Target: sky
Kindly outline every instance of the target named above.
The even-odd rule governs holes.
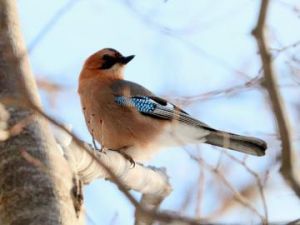
[[[97,50],[107,47],[115,48],[125,55],[137,55],[127,67],[125,74],[127,79],[141,84],[157,94],[179,103],[192,115],[215,128],[261,137],[267,141],[270,147],[265,158],[248,157],[247,162],[258,174],[275,158],[280,148],[280,143],[265,134],[274,134],[276,130],[272,114],[266,103],[266,93],[255,88],[248,90],[232,92],[228,94],[196,101],[179,101],[188,96],[193,96],[242,84],[258,75],[261,66],[255,41],[250,32],[256,24],[260,1],[252,0],[229,0],[225,1],[209,0],[192,0],[188,1],[178,0],[71,0],[67,1],[55,0],[42,1],[36,0],[17,0],[22,30],[29,52],[32,69],[36,77],[62,85],[66,88],[57,95],[54,106],[45,91],[40,91],[45,111],[63,123],[71,125],[74,132],[87,142],[91,142],[91,138],[86,128],[81,110],[77,93],[77,83],[79,74],[85,58]],[[99,180],[85,187],[85,204],[88,224],[109,224],[113,221],[117,224],[133,224],[134,209],[116,187],[110,182]],[[192,161],[186,151],[194,153],[200,149],[188,145],[187,150],[179,149],[170,149],[162,152],[147,164],[167,168],[174,191],[163,203],[161,209],[179,211],[190,188],[198,185],[199,165]],[[276,49],[293,44],[300,40],[300,4],[295,0],[273,0],[268,19],[268,37],[271,47]],[[299,218],[300,203],[278,174],[279,166],[274,166],[265,185],[270,221],[276,222],[293,220]],[[294,88],[295,78],[291,76],[287,65],[289,54],[299,53],[299,47],[289,49],[287,54],[279,54],[274,61],[281,88],[295,133],[300,132],[296,122],[298,117],[295,106],[299,104],[299,88]],[[259,222],[248,210],[235,208],[216,220],[216,222],[241,222],[241,212],[245,217],[244,222],[253,223]],[[233,165],[226,176],[237,188],[246,185],[251,179],[239,166]],[[204,189],[203,214],[209,214],[215,207],[217,199],[216,193],[221,187],[213,187]],[[215,164],[220,156],[220,151],[205,145],[200,145],[201,155],[210,163]],[[193,217],[195,203],[191,203],[182,213]],[[262,211],[259,199],[255,198],[253,203]],[[232,154],[243,159],[243,154]],[[209,172],[206,172],[208,182],[210,179]],[[133,193],[138,199],[140,194]],[[229,160],[223,159],[224,165]],[[291,7],[298,4],[298,8]]]

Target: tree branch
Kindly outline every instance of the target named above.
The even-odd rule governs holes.
[[[108,150],[104,152],[95,151],[92,147],[85,143],[83,143],[101,162],[109,168],[126,188],[135,190],[143,194],[148,194],[166,197],[170,193],[171,187],[168,181],[168,177],[163,169],[159,169],[152,167],[145,167],[142,165],[137,163],[134,168],[132,168],[130,162],[117,152]],[[83,183],[87,184],[96,179],[102,178],[110,179],[110,175],[98,162],[94,160],[94,158],[74,142],[72,141],[69,145],[63,146],[63,151],[70,164],[75,170]]]
[[[181,216],[176,213],[164,212],[159,212],[156,210],[158,206],[153,207],[153,201],[148,198],[155,192],[149,192],[145,190],[143,198],[147,198],[150,200],[142,200],[141,204],[138,203],[128,191],[128,187],[126,188],[115,173],[110,169],[110,165],[105,163],[96,156],[89,146],[85,144],[81,141],[78,138],[62,125],[46,114],[34,105],[29,103],[25,105],[23,103],[23,107],[28,107],[36,111],[40,115],[45,118],[50,122],[72,137],[72,141],[76,146],[85,151],[84,155],[85,154],[92,158],[108,175],[111,180],[118,186],[120,190],[134,206],[136,209],[136,214],[144,214],[143,217],[137,216],[135,217],[142,222],[141,223],[135,223],[145,225],[152,224],[152,221],[159,221],[167,223],[176,222],[191,225],[208,224],[206,220],[203,224],[200,220],[199,220]],[[167,188],[160,194],[156,193],[156,203],[160,205],[159,198],[165,194],[166,194],[171,190]],[[10,99],[11,100],[1,101],[11,104],[18,104]],[[65,142],[65,146],[66,145],[71,142],[71,138],[70,140]],[[63,143],[60,140],[59,143]],[[91,176],[96,178],[97,176]],[[149,196],[145,196],[149,194]]]
[[[299,178],[295,170],[295,157],[293,157],[294,152],[292,144],[292,138],[290,126],[284,105],[283,104],[283,100],[279,92],[278,87],[278,82],[274,70],[272,66],[272,61],[271,56],[268,50],[267,42],[265,36],[265,23],[269,4],[269,0],[262,0],[260,9],[259,16],[256,26],[253,31],[253,35],[256,39],[257,44],[259,49],[264,72],[264,84],[265,88],[269,95],[271,102],[272,108],[276,118],[276,122],[278,129],[279,134],[282,142],[282,163],[281,172],[283,176],[287,182],[297,195],[300,198],[300,185]]]
[[[129,189],[137,191],[143,194],[140,206],[144,209],[151,211],[156,211],[159,207],[161,203],[170,193],[172,189],[168,181],[168,177],[163,169],[159,169],[152,167],[144,167],[143,165],[137,164],[132,169],[130,162],[117,152],[108,150],[104,152],[95,151],[91,146],[85,143],[84,145],[105,165],[111,170],[122,184]],[[73,169],[78,175],[81,181],[85,184],[89,183],[94,180],[100,178],[110,179],[111,178],[109,174],[90,154],[75,143],[65,135],[61,134],[60,136],[65,136],[65,138],[58,137],[59,142],[68,161]],[[138,207],[136,209],[136,225],[142,224],[145,225],[149,225],[153,224],[154,219],[146,213],[141,212]],[[68,144],[68,139],[71,141]]]
[[[25,224],[68,225],[83,224],[83,216],[79,217],[74,206],[72,193],[73,185],[73,175],[66,161],[59,152],[53,136],[50,131],[46,122],[43,118],[39,117],[29,108],[23,108],[17,105],[11,105],[5,108],[9,113],[10,117],[8,117],[0,130],[13,127],[12,131],[8,129],[8,136],[3,138],[0,142],[0,224]],[[20,101],[27,99],[40,107],[40,101],[37,92],[37,88],[31,72],[24,42],[20,31],[15,0],[0,0],[0,99],[9,98],[17,99]],[[46,170],[42,170],[24,157],[25,154],[39,160]],[[30,117],[30,123],[27,122]]]

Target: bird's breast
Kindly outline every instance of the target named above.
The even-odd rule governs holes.
[[[86,87],[79,90],[82,107],[89,131],[92,135],[103,147],[113,149],[119,149],[128,146],[137,146],[144,147],[150,144],[159,134],[163,126],[164,128],[165,121],[161,120],[156,120],[150,117],[143,115],[134,109],[118,105],[115,102],[115,96],[111,90],[105,86],[97,85],[97,88],[94,88],[94,84],[90,82],[90,85],[86,85]]]

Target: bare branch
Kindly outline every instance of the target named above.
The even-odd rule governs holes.
[[[145,167],[142,165],[137,163],[134,168],[131,167],[130,162],[117,152],[109,150],[102,152],[96,151],[88,145],[84,144],[89,151],[111,170],[118,178],[127,189],[132,189],[144,194],[148,194],[166,196],[170,193],[171,187],[168,182],[168,178],[163,169],[159,169],[152,167]],[[70,164],[75,169],[83,183],[87,184],[96,179],[103,178],[110,179],[110,175],[93,158],[93,157],[75,143],[71,142],[69,146],[62,146]]]
[[[293,157],[294,152],[292,144],[292,138],[290,126],[283,102],[283,100],[279,92],[278,88],[278,84],[276,76],[272,66],[272,61],[270,53],[269,53],[264,31],[266,18],[267,13],[269,4],[269,0],[262,0],[260,10],[259,17],[256,26],[253,31],[253,34],[256,39],[259,49],[264,72],[264,84],[270,98],[273,111],[275,115],[279,134],[282,142],[282,163],[281,172],[283,176],[287,182],[297,195],[300,198],[300,185],[299,178],[296,172],[295,167],[295,157]]]
[[[259,75],[253,78],[249,79],[249,80],[242,84],[236,85],[226,88],[214,90],[192,96],[187,96],[174,98],[173,101],[177,102],[178,104],[185,105],[191,104],[193,102],[203,100],[211,99],[225,96],[226,95],[230,95],[255,88],[260,87],[261,81],[261,76]]]
[[[263,206],[265,219],[268,224],[268,210],[265,196],[264,191],[263,183],[260,178],[259,175],[246,164],[246,161],[242,161],[237,158],[226,152],[225,153],[227,157],[228,157],[245,168],[245,170],[249,173],[255,178],[257,186],[258,187],[262,202]]]
[[[250,210],[258,216],[261,220],[263,224],[266,224],[266,220],[252,205],[249,201],[249,200],[244,197],[239,191],[235,189],[223,175],[220,171],[207,163],[200,157],[197,157],[190,155],[192,159],[200,163],[201,164],[215,175],[231,190],[234,195],[234,198],[241,204]]]

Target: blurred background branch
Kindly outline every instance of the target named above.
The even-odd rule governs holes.
[[[294,151],[292,141],[292,131],[288,117],[285,109],[284,102],[282,98],[278,89],[278,83],[272,64],[272,60],[268,48],[265,31],[265,27],[266,21],[269,5],[269,0],[262,0],[258,19],[257,24],[253,31],[253,34],[257,41],[258,47],[259,47],[264,74],[264,85],[269,95],[271,103],[272,108],[276,118],[276,122],[281,140],[282,144],[282,149],[281,160],[282,164],[281,168],[281,172],[283,176],[300,199],[300,191],[299,166],[297,166],[297,158]]]

